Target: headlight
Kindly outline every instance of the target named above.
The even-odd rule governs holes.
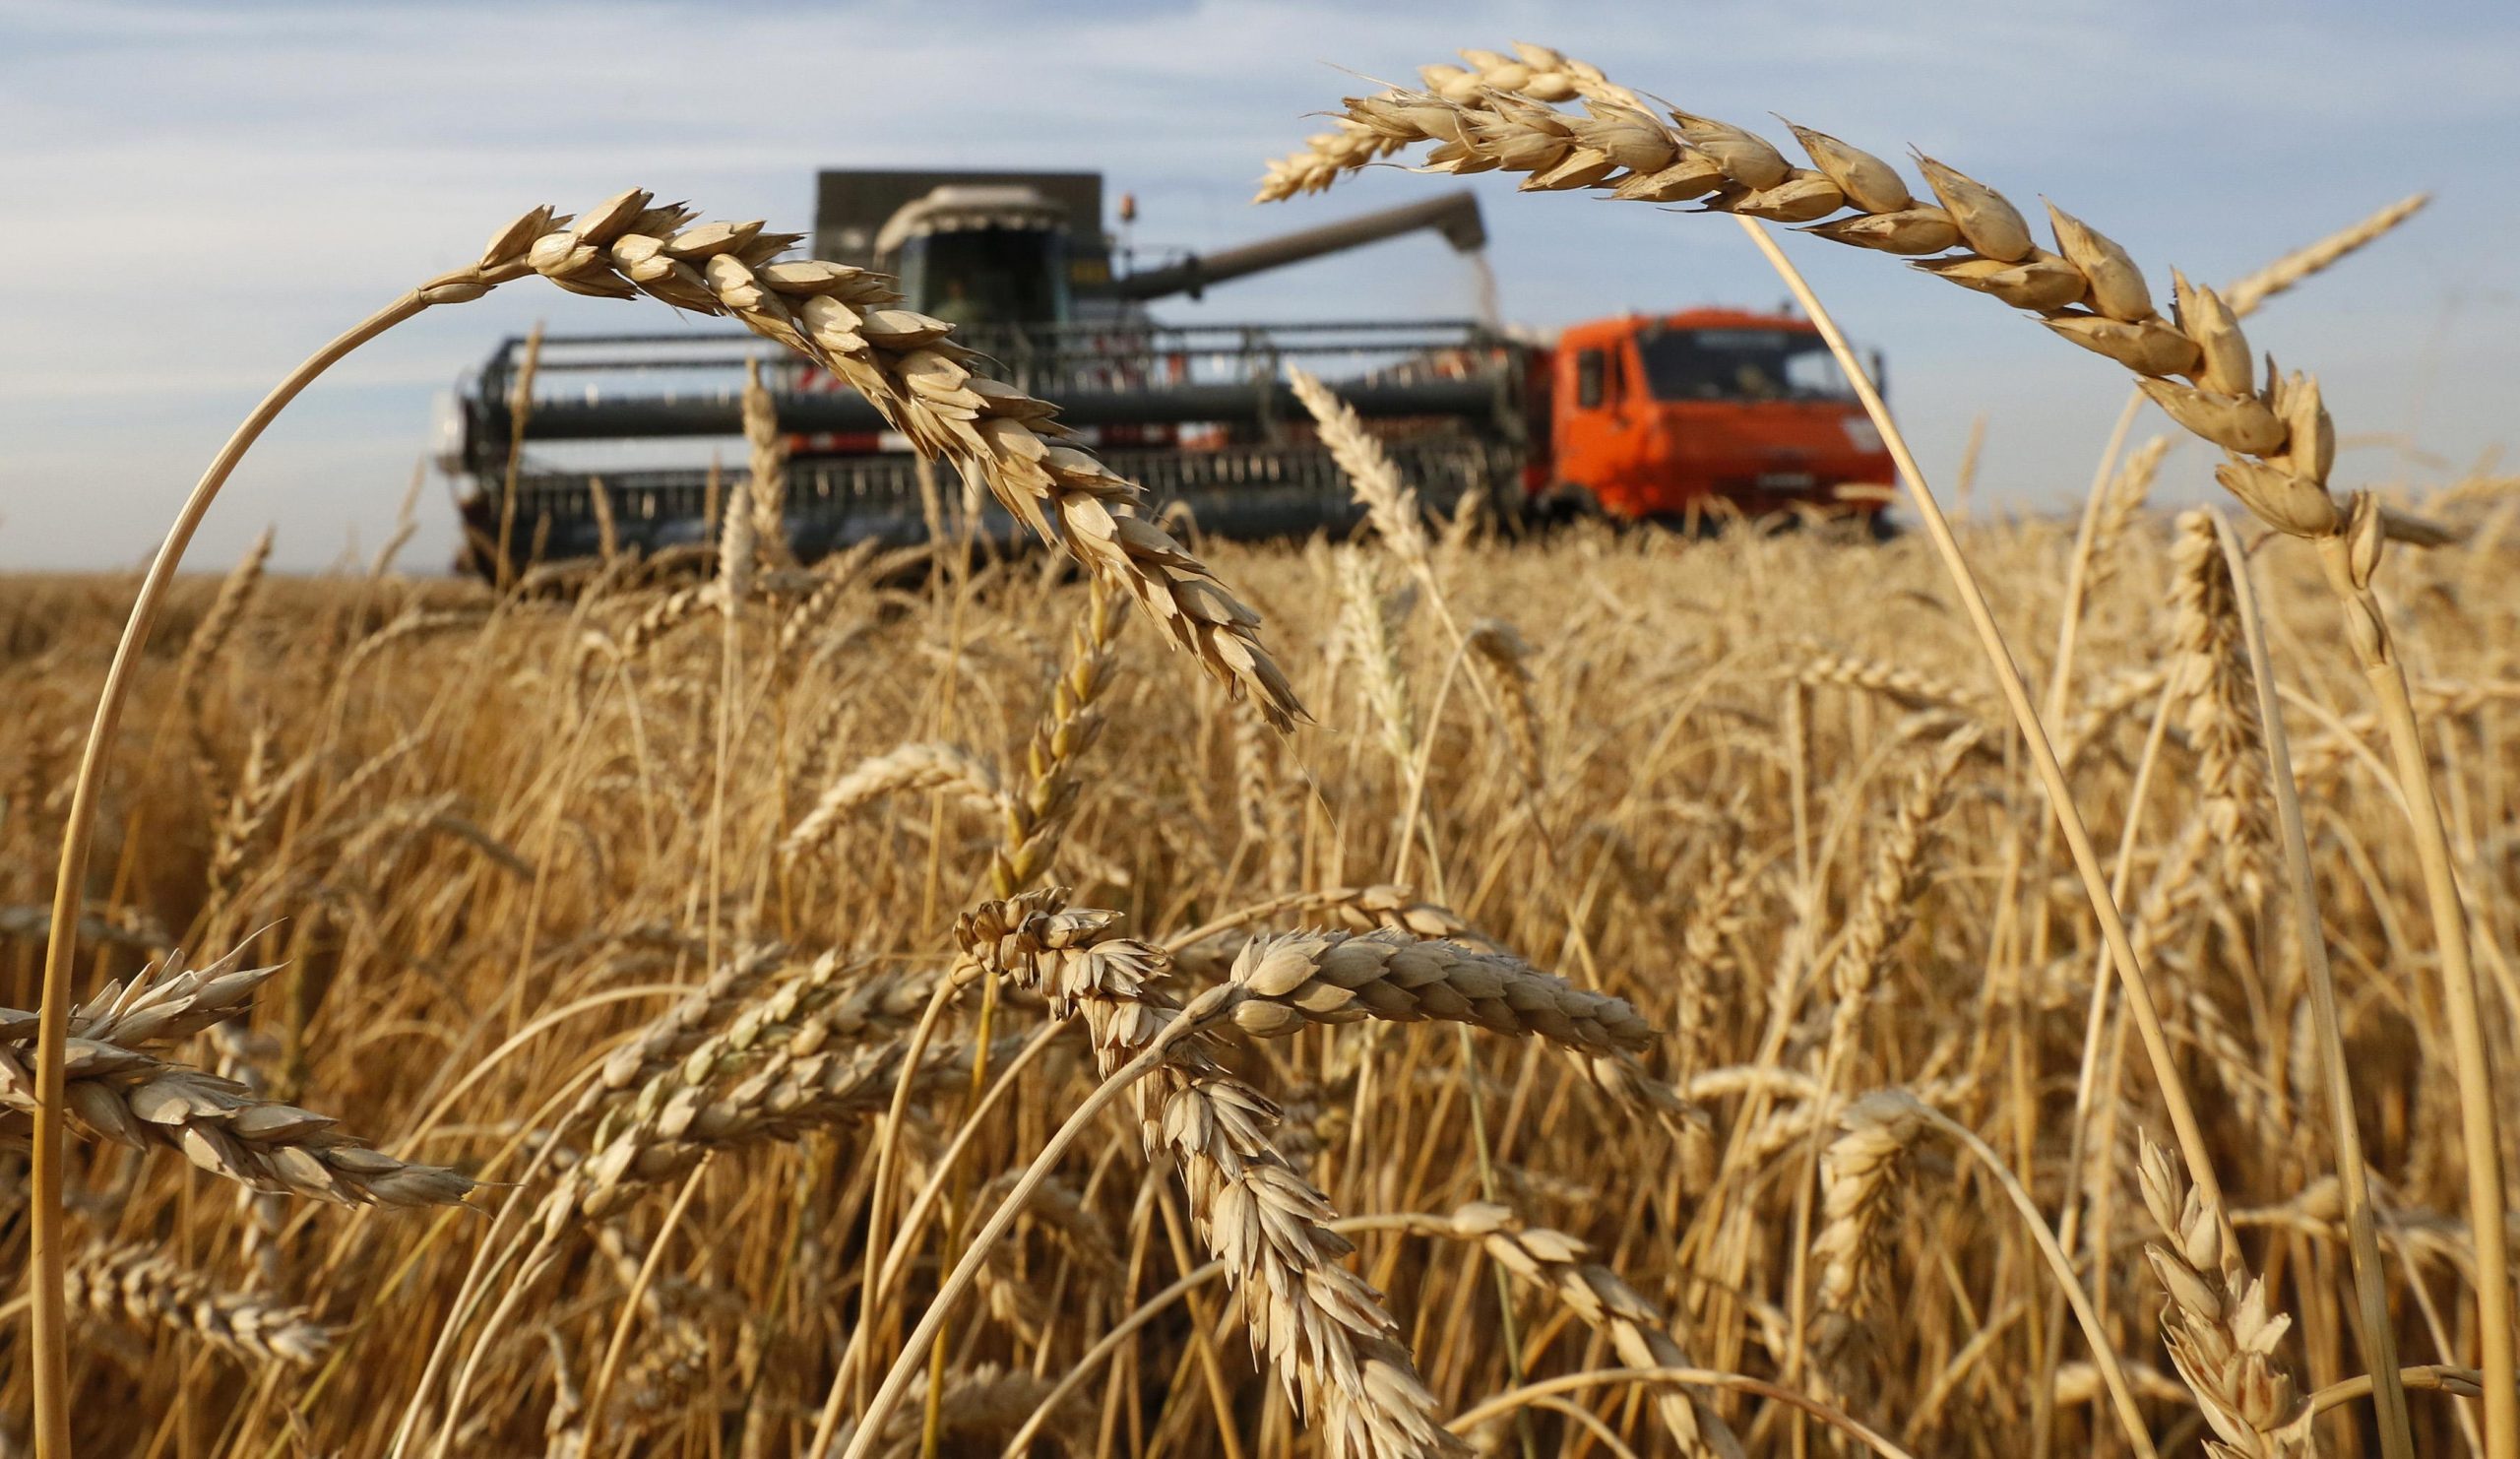
[[[1880,453],[1886,448],[1883,437],[1868,416],[1860,415],[1841,416],[1841,424],[1850,443],[1856,450],[1867,454]]]

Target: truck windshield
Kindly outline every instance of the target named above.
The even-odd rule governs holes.
[[[1654,398],[1666,401],[1743,400],[1844,400],[1852,394],[1823,342],[1813,334],[1774,329],[1649,329],[1637,338],[1644,372]]]

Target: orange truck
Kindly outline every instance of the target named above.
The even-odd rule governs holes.
[[[1798,317],[1706,307],[1670,315],[1627,315],[1571,326],[1532,370],[1536,445],[1524,479],[1543,517],[1594,512],[1620,520],[1688,523],[1717,513],[1844,515],[1881,531],[1894,470],[1883,443],[1812,324]]]

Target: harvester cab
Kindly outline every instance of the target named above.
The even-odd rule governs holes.
[[[942,186],[897,212],[876,236],[874,247],[880,268],[896,276],[908,307],[967,330],[975,326],[1064,325],[1073,319],[1067,243],[1069,227],[1065,207],[1030,186]]]

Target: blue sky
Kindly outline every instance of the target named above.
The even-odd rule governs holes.
[[[1140,242],[1207,248],[1455,186],[1387,169],[1324,197],[1261,210],[1245,204],[1263,159],[1292,147],[1362,73],[1399,79],[1456,46],[1543,40],[1693,109],[1760,127],[1777,111],[1892,157],[1916,145],[2033,204],[2043,193],[2126,243],[2161,287],[2171,265],[2224,280],[2420,187],[2437,202],[2400,234],[2251,321],[2258,346],[2325,380],[2348,450],[2339,475],[2352,481],[2452,476],[2520,436],[2520,7],[2102,3],[1528,5],[1480,0],[1363,6],[1293,0],[1061,6],[1004,4],[78,4],[0,0],[0,195],[12,200],[12,268],[0,271],[0,568],[124,565],[145,556],[204,462],[261,392],[314,346],[425,274],[463,261],[499,222],[544,200],[570,209],[634,183],[732,216],[806,227],[817,166],[936,164],[1099,168],[1141,203]],[[337,369],[265,438],[200,535],[193,564],[219,569],[266,523],[279,523],[281,563],[311,568],[384,537],[442,394],[500,338],[544,318],[554,331],[673,327],[662,308],[578,299],[528,282],[407,326]],[[1947,472],[1979,412],[1989,415],[1984,498],[2035,510],[2078,492],[2124,390],[2112,366],[1881,257],[1803,241],[1796,254],[1851,331],[1889,351],[1895,400],[1930,470]],[[1781,289],[1730,224],[1576,196],[1524,196],[1482,185],[1506,317],[1544,328],[1627,309],[1777,301]],[[1467,314],[1472,275],[1435,240],[1414,239],[1233,285],[1162,311],[1178,321]],[[443,486],[431,486],[410,566],[443,562],[454,539]],[[2167,490],[2201,493],[2210,463],[2195,449],[2174,456]]]

